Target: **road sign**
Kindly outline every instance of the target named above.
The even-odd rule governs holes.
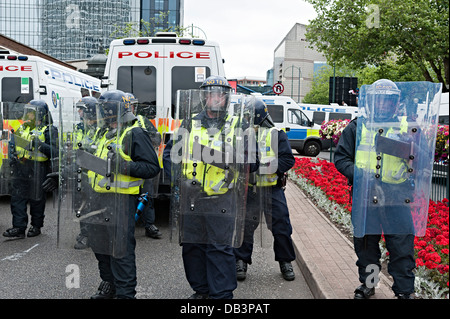
[[[277,83],[273,85],[272,89],[275,94],[279,94],[283,93],[284,89],[284,88],[283,84],[279,83]]]

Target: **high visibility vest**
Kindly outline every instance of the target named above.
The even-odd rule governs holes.
[[[209,135],[207,129],[201,126],[201,120],[193,120],[191,132],[189,136],[189,159],[183,162],[183,174],[185,178],[199,182],[204,192],[210,196],[224,194],[231,188],[233,188],[238,176],[238,172],[231,172],[227,169],[222,169],[210,164],[201,161],[193,160],[193,144],[195,140],[203,146],[207,146],[218,151],[224,151],[224,143],[233,144],[236,126],[240,118],[233,116],[229,116],[226,120],[223,130],[217,130],[214,135]]]
[[[96,192],[103,193],[137,194],[139,194],[141,185],[144,183],[143,179],[121,174],[115,175],[113,181],[108,177],[106,177],[92,171],[88,171],[88,175],[91,185]],[[122,151],[123,140],[127,133],[132,129],[139,126],[136,121],[134,125],[125,129],[118,140],[118,144],[114,144],[115,138],[107,138],[106,134],[98,140],[98,147],[94,155],[102,159],[107,160],[110,149],[108,147],[110,146],[117,151],[117,154],[121,156],[123,160],[131,163],[132,159]]]
[[[275,128],[269,128],[259,129],[258,143],[260,159],[260,168],[267,166],[276,159],[277,155],[274,151],[272,145],[272,134],[273,130],[278,131],[278,129],[274,127]],[[256,173],[256,186],[260,186],[262,187],[267,186],[271,186],[276,185],[278,177],[276,173],[266,174]]]
[[[408,169],[407,160],[383,153],[377,153],[374,151],[375,139],[377,134],[368,130],[363,123],[360,145],[356,153],[355,162],[356,167],[370,171],[370,173],[381,179],[382,182],[390,184],[399,184],[405,182],[408,178]],[[402,119],[397,128],[390,127],[386,132],[380,133],[384,136],[388,137],[392,135],[402,134],[407,132],[408,124],[405,117]],[[373,151],[369,152],[370,148]]]
[[[28,127],[25,128],[22,126],[14,133],[31,142],[36,136],[41,142],[45,142],[45,137],[44,133],[47,127],[45,126],[38,130],[37,128],[31,129]],[[48,157],[40,151],[29,151],[21,147],[16,145],[17,157],[20,158],[27,158],[25,159],[41,162],[47,161]]]

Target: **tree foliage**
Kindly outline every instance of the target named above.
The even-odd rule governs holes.
[[[309,0],[305,0],[312,4],[318,16],[310,22],[306,33],[307,40],[326,56],[330,65],[334,63],[338,66],[346,65],[354,69],[361,69],[368,65],[378,66],[385,64],[390,60],[394,60],[398,64],[412,64],[419,69],[425,80],[444,83],[444,90],[448,90],[449,78],[449,0],[443,0]]]

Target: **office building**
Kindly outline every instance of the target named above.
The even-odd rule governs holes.
[[[141,28],[141,20],[160,23],[150,30],[144,30],[149,34],[153,34],[159,30],[166,30],[183,24],[183,12],[184,0],[43,0],[1,0],[0,5],[0,33],[54,57],[61,60],[68,60],[87,59],[98,53],[100,48],[107,49],[112,39],[122,37],[127,35],[117,31],[123,30],[128,23],[137,31]]]
[[[274,50],[274,57],[273,72],[270,73],[273,83],[281,82],[284,87],[284,91],[281,95],[292,97],[296,101],[300,103],[302,99],[311,89],[314,73],[318,68],[326,63],[326,59],[321,53],[314,49],[310,48],[305,36],[306,30],[306,26],[297,22],[281,42]]]

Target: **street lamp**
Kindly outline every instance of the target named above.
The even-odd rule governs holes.
[[[203,34],[204,39],[207,39],[206,33],[200,28],[196,26],[194,26],[193,24],[190,26],[191,30],[191,36],[192,38],[196,37],[194,35],[194,27],[197,30],[202,32]]]
[[[299,73],[298,82],[298,94],[297,103],[301,102],[300,101],[300,81],[302,76],[301,69],[302,68],[292,65],[291,66],[283,71],[283,77],[285,77],[285,74],[287,70],[291,69],[291,99],[293,96],[293,85],[294,73],[294,69],[297,69]]]

